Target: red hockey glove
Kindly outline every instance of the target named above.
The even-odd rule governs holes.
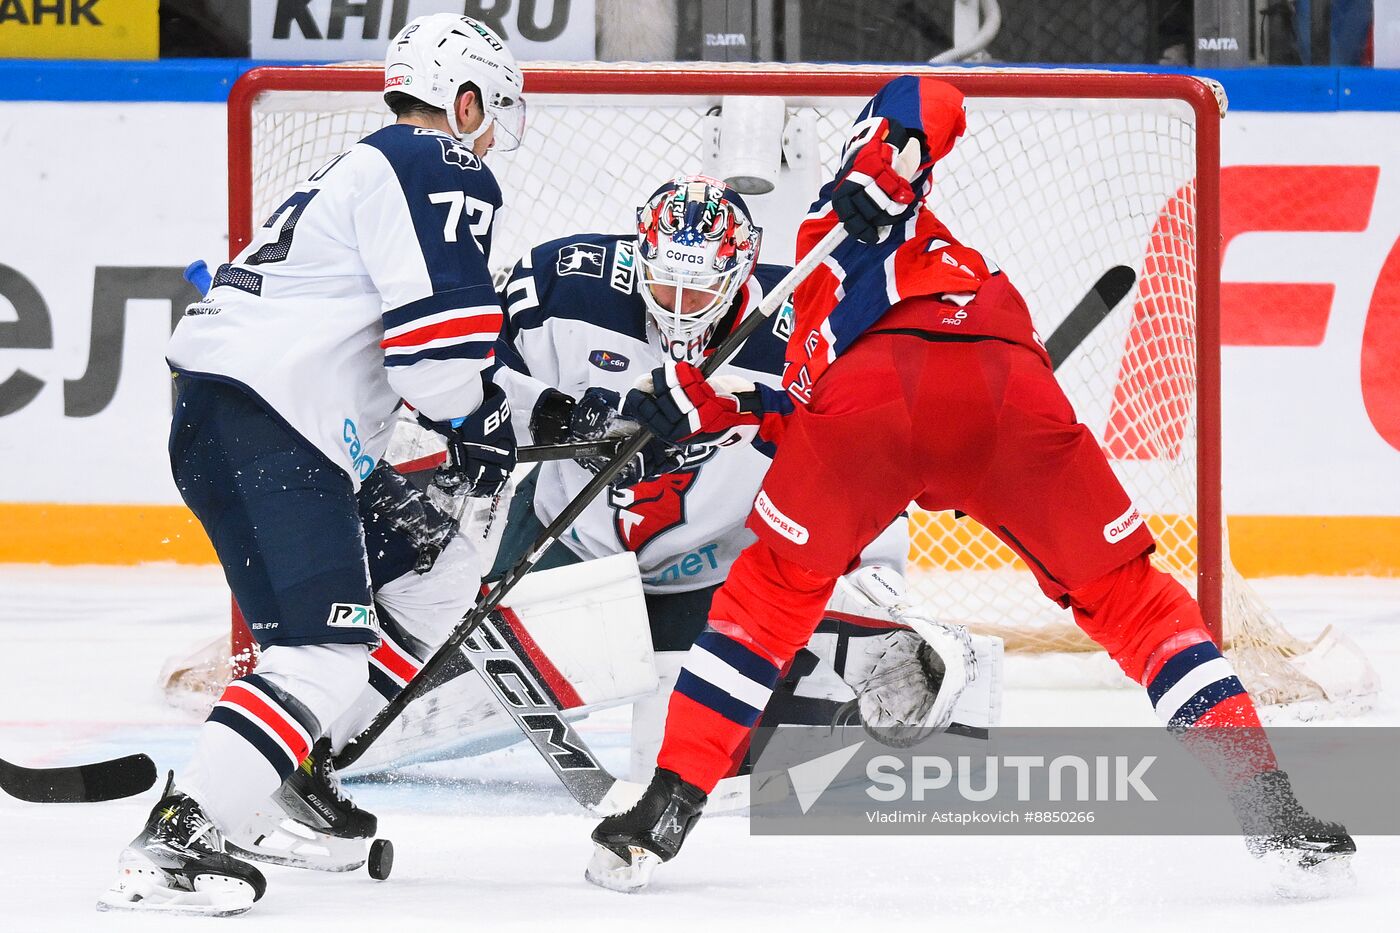
[[[641,422],[659,437],[674,443],[699,444],[721,446],[752,439],[764,417],[763,395],[753,383],[736,376],[722,376],[709,383],[698,368],[686,362],[671,361],[656,369],[629,393],[623,407],[623,415]]]
[[[890,226],[907,217],[916,198],[910,181],[920,162],[922,141],[917,135],[909,132],[896,121],[885,119],[870,139],[858,148],[850,158],[831,195],[833,209],[851,236],[865,243],[877,243]]]

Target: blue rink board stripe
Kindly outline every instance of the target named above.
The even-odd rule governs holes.
[[[245,71],[260,64],[306,64],[302,62],[264,62],[235,59],[172,59],[150,62],[0,59],[0,101],[134,101],[224,102],[234,81]],[[1152,66],[1084,65],[1089,68],[1160,73],[1193,73],[1217,79],[1225,86],[1232,110],[1315,112],[1343,110],[1400,111],[1400,69],[1377,69],[1354,67],[1269,67],[1234,69],[1198,70]]]

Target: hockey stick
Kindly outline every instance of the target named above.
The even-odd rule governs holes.
[[[1060,323],[1044,344],[1053,366],[1056,370],[1107,316],[1132,288],[1136,280],[1135,272],[1130,267],[1118,265],[1111,268],[1099,278],[1090,291]]]
[[[352,765],[410,702],[420,696],[463,645],[466,640],[488,624],[488,616],[587,507],[649,442],[653,434],[644,428],[622,442],[616,456],[592,478],[537,539],[531,550],[478,601],[402,692],[387,704],[360,734],[349,741],[334,759],[337,769]],[[751,334],[777,311],[801,282],[847,237],[844,227],[838,224],[775,286],[753,313],[740,323],[699,368],[707,377],[728,360]],[[570,774],[582,769],[561,766],[549,749],[554,747],[547,738],[532,730],[528,735],[573,793]],[[478,668],[489,688],[509,710],[520,698],[504,688],[489,669]],[[556,714],[547,729],[554,736],[580,744],[572,727]],[[590,756],[594,770],[603,770]],[[592,797],[593,789],[580,792]]]
[[[471,667],[480,673],[505,710],[554,771],[575,801],[596,814],[605,815],[630,807],[643,794],[644,785],[615,777],[600,761],[561,713],[561,702],[517,635],[518,618],[508,608],[489,612],[462,642],[460,649]],[[724,778],[711,794],[712,811],[742,808],[749,804],[749,781],[745,778]]]
[[[517,449],[517,460],[521,463],[543,462],[570,459],[597,458],[610,459],[618,453],[620,445],[615,439],[581,442],[570,442],[555,444],[542,444],[523,446]]]
[[[99,802],[129,797],[144,792],[155,784],[157,777],[156,768],[151,758],[143,753],[85,765],[49,768],[25,768],[0,759],[0,788],[12,797],[31,802],[46,803]]]

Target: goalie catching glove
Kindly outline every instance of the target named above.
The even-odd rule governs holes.
[[[850,157],[831,194],[831,204],[849,235],[862,242],[872,244],[883,238],[890,226],[908,217],[917,199],[911,181],[922,159],[923,141],[919,135],[906,129],[896,121],[887,118],[876,121],[850,143],[858,146]]]
[[[532,436],[540,443],[590,442],[628,437],[636,432],[638,423],[618,413],[619,392],[599,387],[589,387],[578,400],[555,389],[546,390],[535,405],[530,424]],[[615,488],[626,488],[677,470],[683,465],[684,451],[658,437],[646,445],[610,483]],[[602,457],[578,458],[579,464],[596,475],[606,467],[610,460]]]
[[[494,384],[487,382],[484,387],[484,399],[472,414],[449,423],[433,422],[419,414],[418,419],[421,424],[443,436],[447,442],[447,460],[434,475],[433,485],[452,496],[492,498],[503,491],[516,465],[516,442],[510,422],[510,407],[504,392]]]
[[[848,657],[843,677],[856,691],[863,724],[878,731],[906,735],[912,731],[941,731],[949,727],[954,709],[964,690],[977,678],[977,658],[967,628],[935,621],[909,604],[901,575],[889,567],[874,565],[860,568],[842,579],[861,597],[913,631],[898,630],[866,641],[872,642],[859,655]]]
[[[669,361],[638,382],[637,387],[629,391],[622,414],[643,424],[659,437],[675,443],[722,446],[751,441],[758,434],[766,440],[776,440],[782,418],[794,409],[785,393],[732,374],[719,375],[709,382],[698,368],[687,362]]]

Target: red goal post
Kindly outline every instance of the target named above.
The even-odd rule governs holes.
[[[1159,472],[1180,474],[1153,522],[1173,571],[1193,588],[1216,637],[1232,635],[1222,604],[1229,571],[1221,509],[1219,370],[1219,165],[1224,96],[1217,84],[1190,76],[1026,69],[998,70],[785,65],[615,64],[530,64],[523,68],[531,123],[520,152],[487,157],[505,189],[506,210],[526,219],[497,237],[497,253],[569,233],[630,229],[619,221],[668,173],[697,170],[711,147],[714,111],[737,97],[783,98],[785,174],[791,182],[802,159],[785,137],[816,134],[819,169],[829,174],[834,141],[859,105],[896,74],[929,73],[956,86],[969,98],[970,134],[957,146],[970,161],[938,170],[934,198],[948,185],[954,196],[936,209],[957,234],[1009,272],[1032,304],[1044,337],[1105,268],[1122,263],[1136,272],[1136,284],[1116,313],[1122,322],[1062,375],[1073,401],[1101,439],[1116,430],[1118,459],[1131,480],[1152,475],[1152,453],[1131,446],[1172,448]],[[254,68],[237,81],[228,97],[230,255],[247,244],[253,228],[287,190],[329,158],[391,117],[381,103],[382,71],[376,64]],[[916,515],[911,571],[935,597],[958,587],[999,586],[1014,562],[994,540],[944,516]],[[974,622],[985,614],[1004,617],[1016,628],[1036,610],[959,598],[939,611]],[[814,186],[785,195],[783,219],[766,218],[765,259],[783,261],[770,251],[816,191]],[[1150,408],[1180,421],[1155,439],[1134,421]],[[1140,340],[1145,318],[1165,307],[1173,323]],[[612,200],[567,217],[567,207],[596,195]],[[995,231],[970,229],[968,220],[996,213]],[[1098,239],[1069,260],[1076,239]],[[1062,631],[1064,622],[1027,624]]]

